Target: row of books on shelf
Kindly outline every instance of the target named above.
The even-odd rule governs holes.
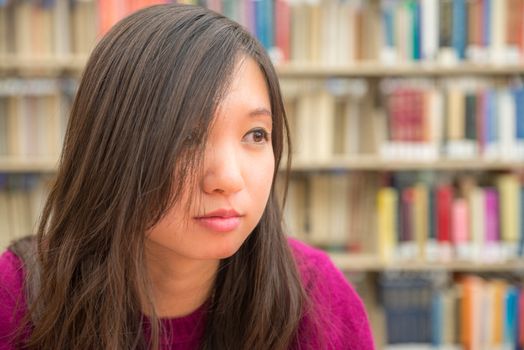
[[[521,174],[507,173],[485,178],[468,175],[446,176],[428,175],[403,172],[392,174],[381,174],[362,172],[351,172],[347,174],[341,173],[313,174],[309,176],[295,177],[291,180],[285,212],[288,231],[314,244],[329,249],[347,251],[355,253],[374,253],[386,262],[399,261],[422,261],[437,262],[460,261],[483,262],[502,262],[520,258],[524,253],[524,183]]]
[[[11,157],[18,159],[29,158],[39,158],[57,159],[61,148],[73,95],[75,84],[69,80],[42,79],[38,80],[32,79],[25,80],[13,79],[0,80],[0,156]]]
[[[379,277],[380,299],[385,315],[386,340],[388,344],[408,343],[413,344],[428,344],[437,349],[459,349],[470,350],[493,349],[522,349],[524,345],[524,290],[518,276],[488,276],[464,275],[453,278],[440,274],[403,273],[385,273]]]
[[[382,61],[387,63],[415,61],[452,63],[466,59],[476,62],[515,63],[524,61],[524,0],[377,0],[373,1],[351,0],[246,0],[242,1],[226,0],[186,0],[182,2],[206,6],[240,23],[258,38],[277,63],[290,62],[335,65],[347,65],[357,61]],[[97,36],[104,33],[117,21],[134,11],[150,5],[169,2],[168,0],[134,0],[82,1],[52,0],[40,2],[32,1],[10,1],[0,1],[0,54],[51,56],[63,56],[88,53],[94,44]]]
[[[363,154],[377,154],[385,159],[402,160],[432,161],[442,158],[503,160],[507,161],[524,160],[524,84],[518,79],[511,80],[455,79],[448,78],[441,81],[422,79],[386,79],[381,82],[379,103],[372,104],[373,95],[368,83],[362,79],[333,79],[306,82],[284,81],[282,85],[286,99],[286,108],[291,128],[294,159],[304,162],[355,156]],[[31,156],[57,156],[76,83],[68,79],[0,79],[0,154],[16,157]]]
[[[524,55],[524,1],[519,0],[381,0],[383,45],[380,53],[381,61],[389,63],[411,61],[436,61],[446,64],[452,64],[464,60],[482,63],[490,62],[504,64],[522,62]]]
[[[43,176],[33,174],[17,175],[0,173],[0,250],[5,248],[9,243],[13,239],[27,235],[35,232],[36,224],[49,189],[49,184],[50,178]]]
[[[386,157],[395,157],[404,153],[410,154],[409,148],[414,146],[422,149],[426,158],[435,159],[440,152],[449,157],[471,157],[480,156],[488,158],[517,159],[524,159],[524,86],[518,81],[509,84],[465,79],[456,80],[450,79],[437,86],[426,81],[384,81],[385,110],[387,118],[388,140],[381,148],[381,153]]]
[[[489,262],[494,261],[503,261],[523,255],[524,227],[522,220],[524,216],[524,190],[522,178],[516,174],[501,174],[481,185],[474,177],[467,177],[456,179],[457,185],[447,181],[433,183],[420,180],[410,184],[402,183],[403,179],[387,187],[380,187],[377,196],[377,210],[379,245],[380,254],[386,261],[393,258],[426,260],[431,261],[457,259]]]
[[[94,46],[97,34],[96,24],[98,19],[96,11],[96,1],[89,0],[85,1],[76,0],[10,1],[2,0],[0,4],[0,56],[10,56],[15,55],[24,59],[40,57],[50,58],[52,57],[61,58],[73,55],[86,56]],[[98,3],[116,3],[116,1],[101,1]]]
[[[300,82],[300,88],[284,82],[283,87],[286,98],[286,108],[291,124],[295,158],[302,161],[330,160],[334,157],[364,154],[377,154],[386,159],[401,160],[433,161],[443,157],[458,159],[524,160],[524,86],[518,78],[507,80],[468,78],[447,78],[438,81],[425,79],[385,79],[381,82],[378,101],[365,81],[358,79],[317,81],[308,83]]]

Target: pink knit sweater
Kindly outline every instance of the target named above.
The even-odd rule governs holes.
[[[289,244],[294,254],[301,275],[302,281],[310,297],[315,303],[317,317],[321,317],[321,324],[324,325],[322,338],[328,341],[328,349],[370,350],[374,349],[369,323],[361,300],[339,270],[332,263],[327,255],[321,251],[313,248],[293,239],[289,239]],[[0,350],[16,349],[10,342],[10,338],[17,328],[25,310],[25,302],[23,298],[23,283],[24,273],[19,258],[10,251],[6,251],[0,257]],[[197,349],[204,330],[204,324],[206,313],[205,303],[189,315],[182,317],[162,320],[165,326],[173,330],[170,338],[162,340],[162,349],[184,350]],[[313,349],[318,339],[319,335],[308,330],[312,320],[308,311],[300,326],[300,340],[296,347],[300,349]]]

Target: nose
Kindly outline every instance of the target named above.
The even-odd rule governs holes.
[[[238,192],[243,189],[245,185],[242,173],[242,167],[240,157],[234,149],[234,147],[223,146],[219,147],[209,144],[206,148],[204,164],[203,190],[209,194],[218,193],[226,195],[232,194]]]

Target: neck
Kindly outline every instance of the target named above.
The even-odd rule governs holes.
[[[203,260],[191,259],[178,255],[172,251],[150,241],[146,243],[146,262],[150,280],[152,284],[151,291],[155,310],[158,317],[165,318],[181,317],[189,314],[195,310],[205,302],[210,296],[212,290],[219,264],[219,260]],[[146,310],[146,314],[151,313]]]

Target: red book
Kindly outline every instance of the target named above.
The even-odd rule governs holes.
[[[413,135],[412,141],[418,142],[422,142],[426,141],[424,136],[425,134],[425,117],[424,96],[424,92],[419,89],[417,90],[413,90],[411,95],[412,97],[411,102],[409,105],[411,108],[411,119],[412,125]]]
[[[522,0],[507,0],[507,16],[506,33],[507,43],[512,46],[517,46],[521,43],[522,30],[519,30],[523,21],[523,17]]]
[[[524,0],[520,0],[520,10],[517,12],[520,12],[521,17],[516,30],[518,34],[518,42],[520,47],[521,55],[522,60],[524,60]]]
[[[282,54],[282,58],[284,62],[289,61],[290,57],[290,37],[291,13],[289,4],[287,0],[275,0],[275,25],[276,41],[276,45],[280,50]]]
[[[449,185],[439,185],[436,191],[437,213],[437,238],[438,242],[450,242],[451,234],[451,211],[453,200],[453,188]]]
[[[397,89],[392,91],[388,97],[389,130],[389,137],[390,141],[405,141],[405,127],[404,123],[405,119],[405,105],[406,93],[404,89]]]

